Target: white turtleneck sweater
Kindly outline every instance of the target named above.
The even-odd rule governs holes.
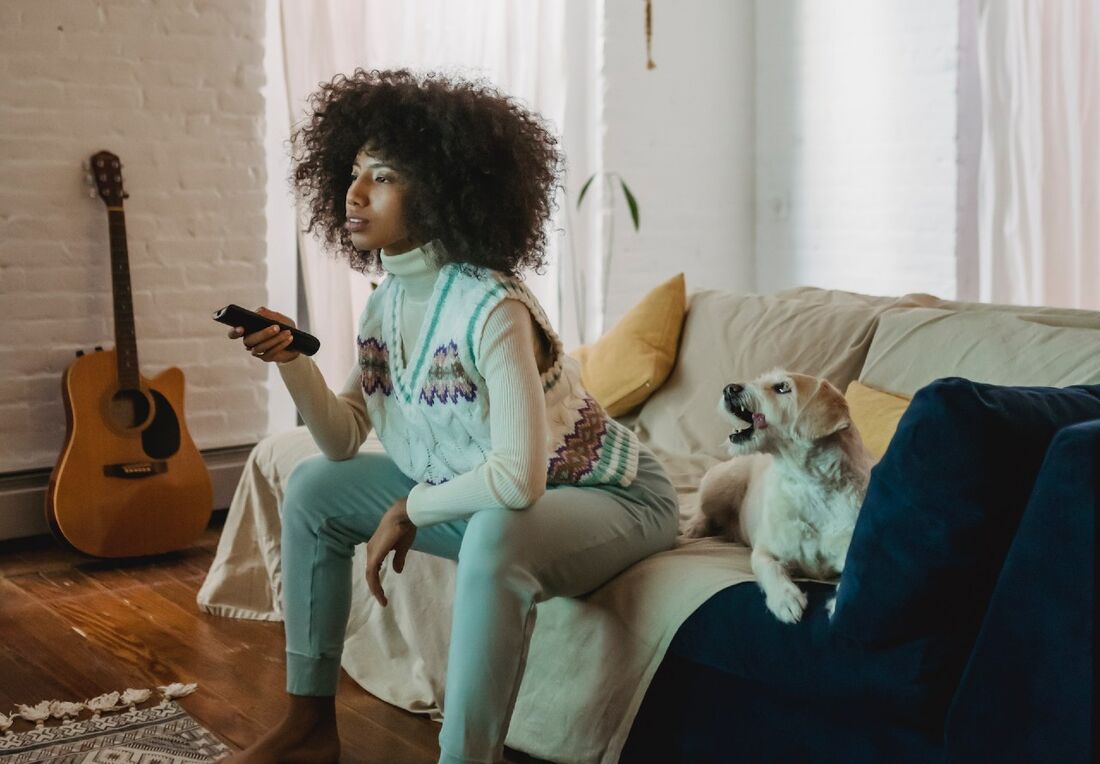
[[[409,519],[418,527],[466,517],[483,508],[523,509],[544,493],[548,458],[545,401],[538,369],[548,366],[548,356],[528,309],[517,300],[505,300],[489,314],[480,342],[478,358],[488,390],[492,450],[482,465],[441,485],[416,484],[407,498]],[[368,435],[371,427],[362,392],[358,364],[353,368],[342,390],[336,395],[327,386],[318,368],[308,356],[300,355],[292,361],[277,366],[305,424],[323,453],[334,461],[353,457]],[[403,353],[416,342],[440,268],[431,258],[431,244],[399,255],[382,254],[382,267],[400,283],[405,292],[400,334],[403,347],[390,350]]]

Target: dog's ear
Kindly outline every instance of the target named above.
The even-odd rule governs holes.
[[[800,401],[800,409],[792,428],[797,436],[809,442],[817,441],[853,426],[846,400],[836,387],[825,380],[819,380],[815,390],[811,388],[809,398],[804,402]],[[800,386],[799,393],[803,392]]]

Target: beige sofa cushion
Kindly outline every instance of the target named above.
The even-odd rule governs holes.
[[[1006,313],[1020,316],[1041,324],[1056,326],[1100,329],[1100,312],[1078,309],[1041,306],[1028,306],[987,303],[964,302],[931,298],[932,302],[923,307],[935,308],[959,312]]]
[[[689,488],[713,462],[729,457],[725,447],[729,422],[717,412],[722,389],[730,382],[744,382],[777,367],[823,377],[842,390],[859,375],[880,315],[906,303],[890,298],[875,302],[847,301],[817,302],[770,295],[737,295],[727,291],[705,290],[691,294],[676,365],[664,385],[645,402],[634,424],[641,439],[655,449],[679,488]]]
[[[1008,313],[985,308],[970,309],[967,305],[961,312],[927,308],[887,313],[880,321],[859,380],[866,385],[910,398],[919,388],[940,377],[955,376],[997,384],[1059,386],[1100,383],[1100,315],[1089,312],[1030,309]]]
[[[869,295],[861,293],[807,286],[802,286],[779,291],[776,296],[785,299],[796,299],[817,304],[838,305],[889,306],[900,303],[912,307],[939,307],[943,301],[931,295],[920,293],[909,294],[902,297]]]
[[[911,293],[898,298],[867,295],[839,290],[828,290],[816,287],[798,287],[778,292],[777,296],[797,299],[824,304],[853,304],[876,305],[897,301],[915,307],[932,308],[957,312],[985,312],[1006,313],[1025,316],[1037,323],[1055,326],[1086,328],[1100,328],[1100,311],[1042,306],[1028,306],[988,303],[967,302],[942,299],[926,293]]]

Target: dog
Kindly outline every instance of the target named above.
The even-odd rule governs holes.
[[[699,510],[685,531],[689,538],[716,535],[751,546],[751,566],[770,611],[783,623],[797,623],[808,605],[805,593],[792,581],[792,573],[826,581],[840,576],[874,460],[864,449],[843,395],[829,381],[777,369],[745,385],[735,383],[725,386],[718,406],[734,425],[727,447],[733,458],[709,469],[701,481]],[[835,596],[826,605],[831,618]]]

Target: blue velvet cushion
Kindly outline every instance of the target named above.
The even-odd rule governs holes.
[[[1061,428],[1100,417],[1100,385],[1057,388],[995,386],[947,377],[920,390],[911,401],[882,460],[874,468],[847,557],[832,621],[832,633],[866,649],[911,648],[927,677],[936,677],[946,692],[954,687],[983,617],[1008,548],[1014,536],[1050,441]]]
[[[945,739],[955,761],[1100,761],[1100,748],[1096,661],[1096,567],[1100,505],[1100,419],[1061,429],[1051,444],[992,595],[988,611],[949,712]]]
[[[831,701],[818,695],[812,698],[795,697],[770,681],[761,684],[669,652],[651,682],[618,764],[734,764],[809,762],[816,764],[944,764],[942,738],[912,729],[894,719],[867,713],[868,705]],[[781,627],[793,628],[780,622],[764,608],[762,597],[760,609]],[[757,587],[750,583],[731,587],[751,591]],[[794,674],[794,669],[784,669],[779,676]]]
[[[745,686],[761,687],[793,704],[805,703],[823,709],[832,709],[872,726],[908,725],[914,729],[926,725],[929,717],[942,718],[943,709],[929,709],[919,663],[915,663],[910,650],[885,650],[869,652],[832,635],[826,605],[836,588],[831,584],[799,581],[810,602],[800,622],[794,625],[781,622],[766,608],[764,596],[755,582],[741,583],[716,593],[683,623],[669,647],[667,654],[712,668],[745,681]]]

